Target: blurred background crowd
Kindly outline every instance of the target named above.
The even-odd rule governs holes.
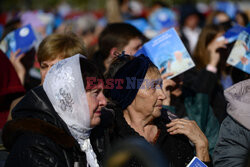
[[[39,65],[35,53],[41,41],[47,36],[53,33],[62,33],[71,31],[75,33],[84,40],[85,46],[90,57],[98,50],[98,37],[108,23],[125,22],[133,25],[145,35],[149,39],[174,26],[189,52],[193,55],[201,31],[204,26],[212,23],[217,24],[223,23],[228,29],[237,23],[242,26],[247,26],[250,14],[250,3],[246,1],[178,1],[128,0],[110,0],[100,1],[96,0],[90,1],[61,1],[57,0],[51,1],[39,1],[25,0],[11,1],[1,1],[0,14],[0,36],[2,41],[8,33],[25,25],[30,24],[36,33],[36,43],[33,51],[33,55],[28,58],[30,62],[28,63],[30,67],[27,72],[36,79],[40,80],[39,71]],[[1,49],[7,52],[2,44]],[[28,84],[26,81],[21,80],[24,84]],[[34,80],[35,84],[40,83]],[[25,86],[28,90],[29,85]]]
[[[204,124],[202,121],[197,123],[208,139],[211,155],[215,146],[219,131],[219,127],[226,116],[226,103],[223,91],[227,88],[238,82],[249,78],[249,74],[227,65],[226,60],[234,43],[223,43],[215,40],[231,28],[236,25],[244,27],[250,27],[250,3],[248,0],[234,1],[215,1],[205,0],[201,1],[189,0],[79,0],[45,0],[41,1],[29,0],[5,0],[0,2],[0,48],[4,56],[0,58],[1,77],[0,90],[0,129],[2,129],[8,118],[10,109],[14,99],[42,83],[44,78],[42,70],[53,65],[55,59],[51,60],[52,64],[42,64],[47,60],[38,59],[38,49],[42,41],[47,37],[53,34],[66,34],[75,33],[84,43],[86,49],[84,55],[88,58],[94,60],[102,72],[106,71],[111,63],[110,55],[105,55],[105,48],[110,53],[113,47],[119,48],[119,42],[127,38],[118,36],[118,34],[126,34],[129,28],[128,24],[138,29],[139,33],[135,32],[133,38],[128,38],[128,40],[136,38],[140,39],[139,44],[135,43],[127,43],[126,47],[122,45],[120,52],[129,47],[127,54],[134,55],[137,50],[147,41],[173,27],[175,28],[196,65],[195,69],[199,71],[199,74],[192,70],[184,76],[174,78],[173,80],[176,84],[172,90],[174,90],[171,96],[171,105],[176,107],[176,115],[181,118],[189,116],[191,110],[185,109],[184,103],[189,99],[178,98],[182,92],[178,91],[177,87],[183,85],[188,89],[194,88],[197,92],[200,91],[209,95],[209,106],[210,104],[217,121]],[[36,40],[33,47],[20,56],[18,51],[10,53],[5,43],[8,34],[26,25],[30,25],[34,31]],[[107,48],[109,43],[105,41],[105,34],[111,33],[113,30],[106,27],[112,23],[127,23],[123,30],[122,24],[117,26],[117,39],[120,40],[117,45]],[[216,75],[216,78],[209,73],[202,72],[204,69]],[[215,135],[209,132],[213,128],[217,130]],[[11,62],[5,63],[6,56],[5,53]],[[12,73],[17,73],[18,79],[12,76]],[[249,63],[243,58],[241,63]],[[104,57],[100,57],[97,53],[101,53]],[[114,40],[110,35],[109,40]],[[199,78],[193,78],[196,74]],[[187,95],[183,90],[183,96]],[[43,44],[42,47],[47,48]],[[197,108],[201,106],[196,105]]]

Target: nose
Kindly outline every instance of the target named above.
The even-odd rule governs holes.
[[[103,107],[107,105],[107,101],[103,93],[104,92],[101,92],[99,100],[99,105]]]
[[[165,100],[166,98],[166,96],[163,91],[162,88],[160,88],[158,89],[159,93],[158,99],[159,98],[161,100]]]

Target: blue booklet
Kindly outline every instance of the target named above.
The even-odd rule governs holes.
[[[139,19],[126,20],[125,22],[132,25],[142,32],[143,33],[145,33],[146,30],[151,29],[150,25],[149,24],[146,19],[142,18],[137,18]]]
[[[19,54],[25,53],[26,52],[30,50],[35,45],[36,39],[35,33],[30,24],[15,30],[11,32],[5,37],[1,43],[1,49],[4,45],[5,48],[3,50],[9,58],[11,50],[13,53],[19,49],[21,50]]]
[[[250,28],[247,28],[246,30],[240,33],[238,38],[233,47],[227,60],[227,63],[249,74],[250,74]]]
[[[178,35],[174,28],[172,28],[167,31],[155,37],[143,45],[141,49],[140,49],[136,52],[135,56],[139,56],[140,54],[144,54],[144,55],[149,57],[154,64],[160,69],[163,67],[165,68],[164,74],[165,72],[169,73],[170,71],[174,75],[168,78],[172,78],[178,75],[195,66],[195,65],[184,45]]]
[[[239,35],[242,31],[246,30],[246,29],[245,27],[238,25],[236,25],[234,26],[227,31],[223,36],[226,40],[227,38],[228,43],[232,43],[232,42],[236,41]]]
[[[208,166],[204,164],[199,158],[196,157],[195,156],[187,166],[188,167],[206,167]]]

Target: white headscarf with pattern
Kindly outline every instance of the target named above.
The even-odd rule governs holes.
[[[86,153],[87,162],[90,167],[98,167],[96,156],[91,146],[89,137],[91,128],[90,125],[90,118],[87,98],[81,73],[80,62],[80,57],[86,58],[79,54],[72,57],[64,59],[60,61],[51,67],[46,76],[43,85],[43,87],[47,95],[55,110],[65,123],[68,127],[72,135],[78,142],[82,151]]]

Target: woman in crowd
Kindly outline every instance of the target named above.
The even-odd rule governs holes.
[[[171,166],[185,166],[190,162],[194,155],[193,147],[190,145],[189,140],[195,145],[196,155],[199,158],[203,161],[209,163],[210,161],[208,150],[208,142],[205,136],[194,121],[192,121],[181,119],[170,120],[167,115],[167,112],[161,112],[164,101],[167,100],[165,94],[161,88],[161,76],[156,66],[145,56],[142,55],[132,59],[120,68],[118,67],[116,68],[112,65],[120,65],[123,63],[115,63],[124,56],[117,59],[110,67],[111,71],[107,71],[114,74],[107,74],[107,76],[115,76],[111,79],[120,79],[121,83],[114,82],[114,88],[108,91],[107,95],[111,102],[114,104],[112,108],[114,112],[114,122],[113,127],[109,135],[109,139],[106,143],[111,145],[120,140],[133,136],[138,136],[159,148],[170,162]],[[131,166],[138,165],[138,162],[132,160],[130,163]],[[120,70],[113,70],[117,68]]]
[[[38,61],[40,65],[41,85],[44,81],[44,79],[47,73],[52,66],[56,63],[61,60],[72,56],[79,53],[83,55],[86,55],[86,50],[84,44],[82,40],[76,36],[76,34],[69,32],[71,33],[57,34],[53,34],[48,36],[40,43],[37,54]],[[20,67],[20,61],[19,63],[16,61],[20,60],[20,57],[16,57],[18,52],[14,53],[13,52],[11,59],[17,63],[14,63]],[[15,106],[22,98],[22,97],[19,98],[15,100],[12,102],[11,107],[11,111]],[[11,119],[11,115],[9,115],[9,119]],[[19,72],[22,71],[19,67]]]
[[[230,53],[234,43],[229,43],[224,39],[220,40],[220,38],[226,30],[224,26],[211,24],[204,27],[199,38],[197,46],[194,55],[194,59],[196,66],[197,71],[194,74],[199,77],[193,77],[197,79],[192,81],[194,82],[190,82],[190,87],[195,87],[204,93],[208,94],[210,103],[213,109],[215,115],[221,124],[222,120],[223,121],[226,116],[226,102],[223,90],[229,87],[233,84],[249,77],[249,76],[237,69],[231,66],[227,65],[226,61]]]
[[[199,37],[198,44],[194,56],[194,60],[197,68],[194,68],[172,79],[175,83],[171,85],[170,89],[171,91],[171,97],[170,106],[165,107],[175,114],[180,118],[185,118],[196,121],[199,127],[206,136],[209,142],[209,151],[210,155],[212,155],[218,136],[220,126],[219,122],[222,122],[225,117],[226,113],[226,103],[223,94],[223,90],[220,85],[217,84],[219,80],[216,71],[216,67],[219,61],[220,57],[219,53],[215,52],[218,48],[223,47],[226,41],[216,41],[216,37],[215,37],[218,33],[218,26],[206,26],[202,31]],[[222,34],[221,31],[218,36]]]
[[[86,55],[86,49],[83,41],[75,34],[70,32],[71,33],[57,34],[53,34],[49,36],[48,36],[43,40],[39,46],[37,54],[38,60],[38,61],[40,65],[41,83],[43,83],[45,76],[49,70],[52,66],[54,64],[61,60],[72,56],[79,53],[79,54]]]
[[[198,77],[189,77],[195,80],[192,81],[194,82],[190,82],[189,86],[192,87],[200,92],[208,94],[209,99],[209,103],[212,107],[215,115],[219,122],[221,123],[225,117],[226,108],[226,104],[225,99],[223,93],[223,85],[226,87],[232,84],[231,78],[229,74],[230,67],[226,67],[226,60],[229,54],[225,52],[227,50],[226,46],[227,42],[226,40],[216,40],[222,36],[225,31],[224,27],[219,25],[215,25],[211,24],[213,25],[208,25],[204,27],[200,35],[194,54],[194,59],[196,66],[197,71],[193,72],[196,73]],[[223,52],[219,52],[219,49],[223,51],[224,54],[220,54]],[[187,79],[190,80],[192,79]]]
[[[79,54],[72,57],[62,60],[53,66],[47,74],[44,81],[43,85],[33,89],[25,95],[21,102],[17,104],[12,113],[13,120],[8,122],[3,129],[3,139],[4,145],[10,152],[7,160],[5,166],[81,166],[89,166],[94,167],[99,166],[94,152],[90,143],[89,136],[92,128],[99,124],[100,120],[100,111],[102,107],[106,105],[106,100],[102,92],[104,88],[99,83],[92,89],[86,89],[87,81],[87,77],[94,77],[98,79],[103,79],[102,75],[98,72],[97,68],[84,57]]]
[[[229,55],[231,47],[228,47],[232,45],[226,45],[228,40],[224,39],[219,40],[225,32],[225,27],[223,26],[212,24],[213,25],[208,25],[204,27],[200,36],[199,39],[194,55],[194,59],[197,65],[197,70],[202,70],[206,68],[212,72],[216,73],[221,81],[223,88],[228,88],[226,87],[231,86],[232,82],[228,81],[230,80],[230,76],[228,70],[229,66],[226,66],[226,60]]]

